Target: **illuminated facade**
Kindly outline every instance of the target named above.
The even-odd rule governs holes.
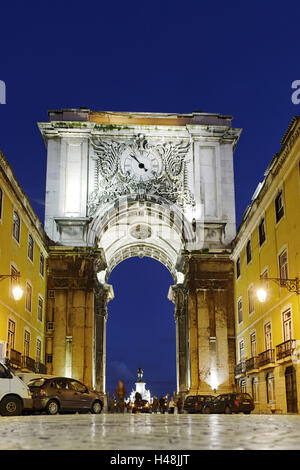
[[[47,341],[48,373],[71,374],[105,393],[106,337],[107,303],[114,295],[113,288],[106,283],[112,269],[124,259],[134,256],[150,256],[162,262],[172,274],[175,282],[168,293],[175,306],[177,357],[177,391],[183,395],[187,393],[206,393],[216,389],[230,392],[234,387],[235,342],[234,337],[233,267],[230,248],[235,233],[235,214],[233,164],[233,153],[242,130],[232,128],[232,117],[199,112],[182,114],[95,112],[88,109],[49,111],[49,122],[38,123],[47,148],[47,165],[45,227],[46,233],[55,244],[49,247],[48,292],[47,324],[51,325],[51,330],[47,331]]]
[[[298,394],[300,379],[299,347],[300,331],[299,291],[296,279],[300,277],[299,241],[300,219],[300,117],[292,121],[283,138],[280,150],[273,158],[266,171],[264,181],[259,184],[253,196],[251,204],[246,211],[234,243],[233,259],[235,263],[236,350],[237,354],[235,376],[240,389],[248,392],[254,396],[257,412],[269,412],[273,409],[284,412],[299,412]],[[267,295],[264,302],[259,302],[256,294],[260,288],[265,288]]]
[[[27,197],[18,183],[10,166],[0,150],[0,256],[1,276],[12,275],[14,276],[2,278],[0,285],[0,357],[9,359],[12,366],[24,371],[45,372],[45,316],[46,294],[46,261],[47,257],[46,236],[40,221],[34,212]],[[18,281],[23,291],[23,297],[19,300],[15,300],[13,296],[13,288]],[[13,277],[20,272],[20,277]]]

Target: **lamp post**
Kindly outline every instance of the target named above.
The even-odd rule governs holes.
[[[282,287],[286,288],[289,292],[293,292],[297,294],[298,296],[300,293],[300,287],[299,280],[297,277],[293,279],[275,278],[269,278],[264,276],[260,276],[260,280],[263,281],[272,281],[276,283],[281,287]],[[265,288],[262,287],[257,290],[257,296],[259,301],[261,302],[265,302],[267,296],[267,292]]]
[[[18,272],[14,272],[16,273],[10,274],[0,275],[0,282],[5,279],[9,278],[14,280],[17,284],[13,287],[12,292],[14,299],[17,301],[21,299],[23,294],[23,290],[21,286],[19,284],[20,273]]]

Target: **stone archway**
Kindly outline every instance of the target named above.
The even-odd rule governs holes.
[[[193,113],[185,115],[145,113],[95,113],[91,109],[51,111],[49,123],[38,123],[47,146],[47,170],[45,228],[50,240],[48,271],[47,334],[46,356],[49,373],[66,373],[66,363],[71,374],[105,393],[106,331],[107,304],[113,295],[113,288],[107,284],[109,273],[122,260],[132,256],[150,256],[162,262],[173,275],[174,285],[170,288],[169,297],[174,303],[177,338],[177,391],[181,394],[210,393],[214,390],[231,391],[234,386],[235,347],[234,342],[233,267],[230,257],[231,243],[235,234],[233,155],[241,130],[232,128],[231,117],[205,113]]]

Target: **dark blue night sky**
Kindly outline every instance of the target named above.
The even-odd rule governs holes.
[[[85,106],[95,110],[164,112],[184,113],[196,110],[233,115],[233,126],[244,128],[235,155],[236,208],[238,224],[272,156],[280,149],[280,141],[293,116],[300,113],[300,106],[292,103],[292,82],[300,78],[299,22],[300,12],[299,1],[276,2],[262,1],[243,2],[154,0],[150,2],[132,1],[107,2],[90,0],[86,2],[47,0],[42,2],[14,0],[0,4],[0,79],[6,83],[6,104],[0,104],[0,147],[13,168],[20,183],[42,221],[44,216],[46,151],[36,122],[48,120],[47,110]],[[172,303],[166,298],[171,276],[163,266],[153,260],[132,259],[118,265],[111,274],[110,283],[114,286],[116,297],[110,304],[107,328],[108,389],[113,392],[119,378],[133,386],[138,365],[143,366],[147,385],[157,394],[175,391],[175,328]]]

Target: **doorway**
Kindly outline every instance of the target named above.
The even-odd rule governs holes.
[[[297,391],[296,374],[295,370],[293,366],[286,367],[285,374],[286,396],[287,408],[287,412],[296,413],[298,412],[297,403]]]

